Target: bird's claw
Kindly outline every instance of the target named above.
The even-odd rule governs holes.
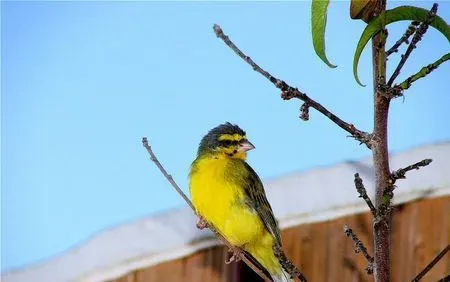
[[[229,264],[235,261],[236,262],[240,261],[241,260],[241,256],[242,252],[240,248],[236,247],[235,247],[228,249],[230,250],[228,251],[233,253],[231,257],[225,261],[225,264]]]
[[[196,225],[198,229],[203,229],[207,227],[208,227],[208,225],[207,221],[203,219],[204,218],[200,216],[197,220],[197,221]]]

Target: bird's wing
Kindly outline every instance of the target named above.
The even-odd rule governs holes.
[[[266,197],[263,185],[260,179],[254,170],[244,161],[245,166],[248,171],[248,175],[246,180],[244,189],[247,197],[248,197],[247,203],[251,208],[255,210],[263,222],[266,228],[272,235],[275,239],[275,243],[279,246],[281,246],[281,240],[280,233],[277,222],[275,218],[271,207]]]

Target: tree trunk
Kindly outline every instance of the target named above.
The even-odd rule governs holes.
[[[388,116],[390,100],[384,94],[378,85],[384,85],[386,82],[385,39],[386,33],[381,32],[373,38],[372,43],[373,61],[374,103],[374,127],[372,147],[373,158],[376,180],[376,196],[375,203],[376,207],[379,212],[384,209],[380,209],[381,205],[385,204],[385,189],[390,189],[390,174],[388,154]],[[374,277],[376,282],[390,282],[390,232],[391,218],[389,210],[385,214],[381,214],[374,219]],[[375,16],[386,9],[386,0],[378,0],[375,10]]]

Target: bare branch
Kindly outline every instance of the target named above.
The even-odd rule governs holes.
[[[432,8],[431,9],[425,22],[421,23],[419,27],[415,32],[415,33],[404,55],[403,54],[399,63],[394,72],[390,78],[387,84],[391,87],[394,81],[400,73],[401,70],[412,51],[416,48],[417,43],[421,40],[423,36],[426,32],[428,28],[430,23],[432,22],[437,11],[438,5],[437,3],[434,3]]]
[[[186,202],[191,208],[194,212],[196,210],[195,209],[192,203],[173,179],[171,175],[167,173],[167,172],[162,165],[158,160],[154,154],[150,146],[146,137],[143,137],[142,140],[143,145],[147,151],[150,156],[150,158],[155,164],[173,187],[174,187],[177,192]]]
[[[271,281],[271,279],[267,277],[263,271],[259,268],[248,258],[246,256],[244,252],[239,252],[239,248],[238,248],[230,243],[214,228],[212,224],[208,223],[203,227],[207,227],[228,247],[233,253],[232,259],[237,261],[242,260],[265,281]],[[202,217],[196,213],[195,209],[192,203],[173,179],[171,175],[167,173],[165,169],[158,160],[152,150],[150,146],[146,137],[142,137],[142,143],[144,147],[147,151],[150,156],[150,158],[169,182],[197,215],[198,216]]]
[[[342,120],[319,103],[312,99],[304,93],[289,85],[284,81],[273,76],[258,65],[248,56],[239,49],[229,38],[223,31],[219,25],[215,24],[213,27],[215,34],[241,58],[253,68],[257,72],[264,76],[278,88],[282,91],[281,96],[284,100],[289,100],[293,98],[299,99],[306,103],[306,106],[302,107],[302,112],[301,117],[309,117],[304,110],[309,107],[312,107],[327,117],[344,130],[351,134],[352,137],[364,144],[369,148],[371,148],[371,143],[372,135],[363,131],[359,130],[353,125]]]
[[[393,97],[397,97],[402,96],[403,91],[409,88],[413,82],[417,81],[417,80],[426,76],[433,71],[439,67],[439,65],[449,60],[450,60],[450,53],[447,53],[435,62],[424,67],[418,72],[415,74],[409,77],[401,83],[393,87]]]
[[[394,195],[394,191],[396,187],[395,183],[398,179],[402,179],[406,178],[405,176],[406,172],[414,169],[418,169],[425,166],[429,165],[432,161],[432,159],[424,159],[424,160],[392,172],[390,175],[389,183],[388,183],[383,192],[383,201],[378,207],[377,212],[378,218],[376,218],[376,222],[381,219],[379,218],[390,214],[392,210],[391,205],[391,201]]]
[[[407,29],[401,38],[386,52],[386,57],[387,57],[393,53],[398,52],[398,49],[402,43],[404,43],[408,44],[409,42],[409,37],[415,32],[417,27],[417,26],[421,23],[417,21],[413,21],[408,27]]]
[[[402,179],[406,178],[405,176],[406,172],[410,171],[414,169],[418,170],[419,169],[428,165],[432,162],[432,159],[424,159],[424,160],[408,166],[404,168],[399,169],[391,173],[391,177],[394,183],[397,179]]]
[[[413,282],[417,282],[426,275],[427,272],[432,269],[437,262],[450,250],[450,245],[447,245],[429,264],[411,281]],[[449,281],[444,278],[443,280],[445,281]],[[447,277],[449,277],[448,275]]]
[[[278,247],[274,247],[274,252],[276,257],[279,259],[280,263],[285,271],[289,273],[292,277],[296,277],[297,278],[302,282],[307,282],[306,278],[303,274],[286,256],[281,247],[277,246]]]
[[[359,238],[353,233],[352,229],[350,229],[348,225],[344,224],[344,232],[346,235],[348,237],[353,241],[354,245],[354,249],[355,253],[362,253],[368,262],[368,266],[366,268],[366,272],[369,274],[373,274],[374,258],[368,254],[367,249]]]
[[[363,198],[367,204],[372,213],[372,214],[375,218],[377,215],[377,211],[371,200],[367,194],[367,192],[365,188],[362,180],[359,175],[359,173],[355,173],[354,177],[354,181],[357,192],[361,195],[359,197]]]

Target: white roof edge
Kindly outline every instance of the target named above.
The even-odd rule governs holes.
[[[142,219],[104,231],[86,241],[82,245],[63,254],[46,261],[8,272],[2,274],[1,280],[5,282],[26,282],[42,281],[55,282],[78,281],[94,282],[114,279],[136,269],[143,268],[189,255],[199,250],[220,244],[209,232],[202,231],[195,229],[195,218],[190,208],[186,208]],[[357,197],[353,182],[353,174],[359,171],[370,196],[373,196],[374,177],[370,157],[356,162],[347,162],[332,166],[293,174],[265,182],[267,195],[282,229],[302,224],[324,221],[344,216],[368,211],[365,201]],[[426,158],[432,158],[434,163],[418,172],[412,171],[407,175],[407,179],[401,181],[395,191],[394,203],[399,204],[422,198],[430,198],[450,195],[450,175],[447,170],[450,165],[450,141],[420,147],[396,154],[391,157],[391,170],[403,167]],[[308,198],[300,197],[308,192]]]
[[[285,229],[303,224],[316,223],[334,219],[350,215],[367,212],[369,211],[369,209],[364,201],[361,198],[361,203],[353,205],[347,206],[343,206],[338,208],[327,210],[317,213],[303,215],[301,214],[287,218],[281,219],[279,222],[281,230]],[[414,191],[410,193],[398,195],[393,201],[395,205],[407,203],[419,199],[426,199],[439,197],[444,196],[450,196],[450,185],[449,187],[435,188],[431,189],[425,193],[422,191]]]

